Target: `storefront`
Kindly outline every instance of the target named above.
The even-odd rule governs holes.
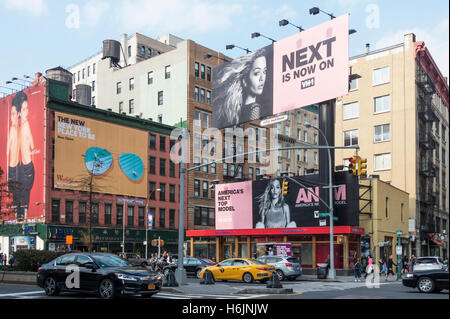
[[[318,263],[325,263],[330,251],[330,242],[329,227],[304,227],[306,228],[259,229],[215,230],[195,230],[187,231],[186,235],[190,242],[190,256],[210,258],[219,261],[235,257],[259,257],[266,254],[270,246],[275,254],[282,252],[299,259],[306,274],[309,269],[315,269]],[[364,229],[358,227],[344,226],[336,226],[334,230],[334,247],[335,267],[339,274],[350,273],[357,258],[361,258],[361,237],[364,233]]]

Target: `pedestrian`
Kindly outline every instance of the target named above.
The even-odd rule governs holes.
[[[393,257],[394,256],[390,255],[388,260],[387,263],[387,272],[385,278],[386,282],[387,281],[390,274],[392,274],[393,278],[395,275],[395,274],[393,270],[393,266],[397,266],[393,261]],[[394,279],[397,280],[397,278]]]
[[[9,262],[10,266],[13,266],[15,261],[15,258],[13,253],[10,253]]]
[[[171,257],[169,252],[167,252],[166,255],[166,262],[170,264],[170,263],[174,262],[172,260],[172,255]]]
[[[405,273],[405,274],[408,273],[409,266],[408,263],[408,257],[405,255],[402,259],[402,274]]]
[[[361,279],[361,272],[363,269],[361,262],[360,264],[360,259],[358,258],[354,266],[354,268],[355,282],[359,281],[360,283]]]
[[[373,272],[373,259],[371,255],[368,255],[368,264],[366,268],[366,271],[365,278],[367,278],[367,276]]]
[[[387,267],[386,262],[382,259],[380,259],[380,269],[381,267],[380,275],[384,275],[384,277],[387,273]]]
[[[409,265],[410,267],[410,272],[413,272],[413,269],[416,261],[416,257],[413,253],[412,256],[411,256]]]
[[[3,253],[0,253],[0,266],[3,265]]]
[[[151,255],[151,257],[149,261],[152,271],[155,271],[156,266],[157,262],[157,258],[153,252]]]

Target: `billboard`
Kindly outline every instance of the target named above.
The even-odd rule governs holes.
[[[9,196],[3,194],[0,206],[1,212],[0,216],[6,223],[29,222],[38,222],[43,218],[44,184],[44,121],[45,87],[43,84],[31,87],[6,97],[0,100],[0,166],[3,170],[2,183],[7,181],[7,185]]]
[[[308,227],[329,226],[329,217],[324,217],[329,211],[319,198],[324,199],[328,193],[328,189],[323,187],[319,175],[296,176],[289,179],[280,178],[276,179],[225,184],[216,185],[216,229],[246,229],[269,228],[287,228]],[[333,193],[334,197],[334,216],[338,219],[333,222],[337,226],[359,226],[359,191],[357,178],[345,172],[337,172],[335,177]],[[288,195],[282,196],[282,180],[288,181]],[[324,201],[328,204],[328,199]]]
[[[348,53],[348,14],[340,17],[291,36],[261,49],[214,68],[213,77],[213,111],[212,126],[219,129],[266,117],[275,114],[318,103],[346,95],[348,91],[349,58]]]
[[[55,112],[55,161],[54,184],[56,188],[86,191],[90,191],[90,182],[92,178],[92,191],[97,192],[129,196],[146,197],[147,191],[147,168],[144,164],[147,158],[148,142],[148,134],[144,131],[76,115]]]

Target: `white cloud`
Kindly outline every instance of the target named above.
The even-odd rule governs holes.
[[[187,30],[198,32],[203,32],[229,28],[232,24],[232,19],[234,15],[239,14],[243,11],[241,4],[231,4],[213,3],[208,1],[202,0],[187,1],[183,0],[166,0],[162,1],[156,0],[141,0],[133,1],[125,0],[117,10],[116,15],[124,28],[129,30],[142,29],[146,29],[151,32],[162,30],[165,32],[177,32]]]
[[[268,25],[272,25],[277,28],[278,24],[278,21],[282,19],[287,19],[291,24],[298,25],[297,20],[297,15],[296,11],[289,5],[285,4],[275,9],[268,9],[262,8],[258,5],[254,5],[250,7],[251,15],[251,20],[258,23],[262,26]]]
[[[101,18],[106,14],[109,9],[110,11],[110,7],[109,3],[105,2],[97,1],[91,1],[87,3],[86,3],[83,8],[83,14],[82,18],[84,23],[91,27],[95,26],[99,23]]]
[[[376,48],[379,49],[403,42],[403,35],[410,33],[414,33],[416,36],[416,41],[424,41],[438,67],[443,75],[447,77],[449,76],[449,18],[446,18],[433,27],[428,29],[414,28],[402,30],[384,37],[376,43]]]
[[[3,3],[6,7],[11,9],[22,10],[36,16],[46,13],[48,9],[45,0],[0,0],[0,3]]]

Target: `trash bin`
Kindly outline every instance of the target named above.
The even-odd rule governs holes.
[[[325,279],[327,278],[328,270],[327,264],[317,264],[317,278],[320,279]]]

